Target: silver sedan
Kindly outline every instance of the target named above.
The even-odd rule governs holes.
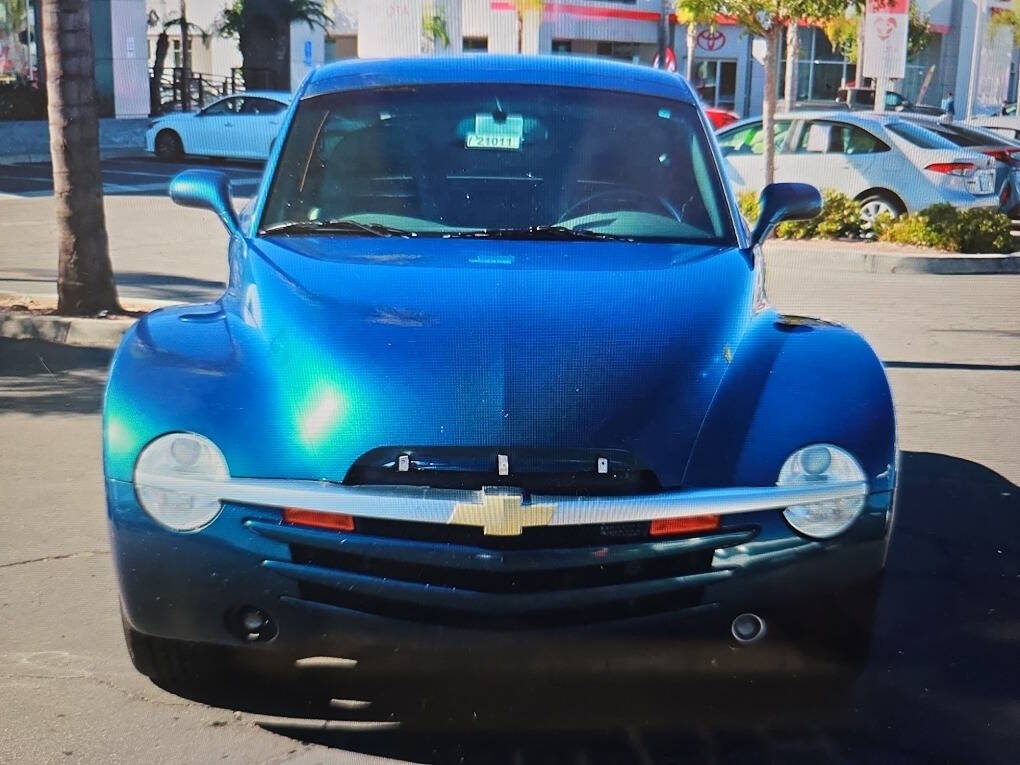
[[[960,147],[925,127],[904,120],[900,114],[850,113],[834,111],[818,111],[776,115],[776,181],[803,181],[824,189],[834,189],[858,201],[866,223],[884,212],[894,216],[907,212],[913,213],[940,202],[947,202],[959,208],[985,207],[997,208],[1000,203],[996,187],[995,161],[987,155]],[[717,134],[730,179],[737,191],[759,191],[765,184],[763,123],[760,117],[731,124]]]

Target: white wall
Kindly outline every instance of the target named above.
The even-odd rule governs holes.
[[[113,86],[115,117],[146,117],[149,112],[148,68],[147,59],[147,14],[145,0],[110,0]]]
[[[293,22],[290,31],[290,91],[295,91],[310,71],[324,62],[324,32],[319,26],[311,27],[305,22]]]

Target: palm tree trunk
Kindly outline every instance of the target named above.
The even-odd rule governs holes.
[[[150,83],[150,116],[156,116],[162,113],[162,80],[165,69],[165,62],[169,46],[169,38],[165,26],[158,37],[155,48],[153,68]]]
[[[88,0],[42,0],[43,32],[45,53],[49,127],[58,238],[57,312],[64,315],[93,315],[103,310],[116,311],[119,307],[109,254],[102,195],[94,71],[89,5]]]

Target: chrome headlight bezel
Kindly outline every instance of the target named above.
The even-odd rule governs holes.
[[[849,452],[832,444],[820,443],[805,446],[793,452],[782,465],[777,481],[777,486],[791,487],[798,486],[816,486],[831,483],[859,482],[862,486],[860,494],[844,498],[787,507],[783,512],[786,522],[801,535],[815,539],[831,539],[847,531],[855,522],[865,507],[867,499],[867,477],[863,469]]]
[[[197,531],[209,525],[219,514],[222,508],[217,484],[229,480],[229,470],[223,454],[211,440],[195,433],[173,432],[156,438],[143,448],[137,459],[134,472],[134,483],[137,497],[142,509],[160,525],[177,532]]]

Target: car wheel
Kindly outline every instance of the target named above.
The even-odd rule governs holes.
[[[835,666],[851,675],[858,675],[866,668],[871,651],[877,606],[884,575],[880,574],[842,593],[835,593],[823,603],[805,603],[785,620],[785,626],[797,644],[810,656]]]
[[[169,690],[200,688],[223,675],[228,651],[219,646],[160,638],[142,634],[131,627],[122,613],[122,625],[128,653],[136,670],[152,679],[156,684]]]
[[[155,137],[155,153],[158,158],[165,161],[170,161],[179,159],[184,155],[183,146],[180,138],[173,130],[163,130]]]
[[[885,214],[892,218],[898,217],[902,212],[900,205],[884,194],[872,194],[860,200],[859,206],[862,223],[862,229],[866,232],[871,232],[874,228],[875,222],[879,216]]]

